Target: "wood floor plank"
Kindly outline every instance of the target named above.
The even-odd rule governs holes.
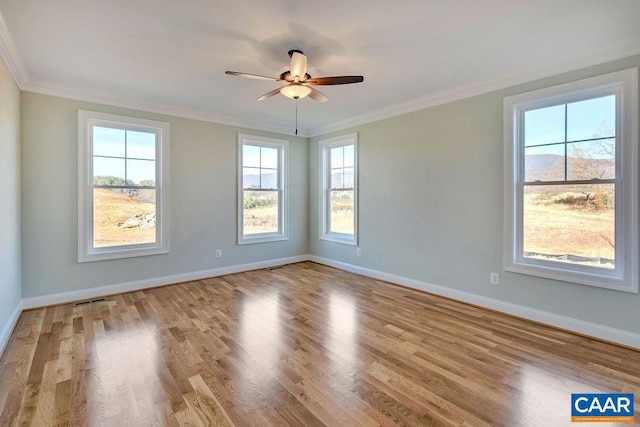
[[[0,425],[124,425],[315,426],[511,426],[570,425],[570,393],[635,393],[636,410],[640,412],[640,352],[509,316],[309,262],[304,262],[276,268],[252,271],[111,296],[99,302],[78,306],[67,304],[23,312],[0,362]]]

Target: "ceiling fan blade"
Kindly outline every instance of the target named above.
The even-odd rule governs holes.
[[[336,76],[334,77],[324,77],[312,78],[304,82],[305,84],[312,85],[338,85],[355,83],[359,83],[364,81],[364,76]]]
[[[291,57],[290,72],[295,81],[296,75],[298,78],[297,82],[301,80],[305,77],[307,70],[307,57],[303,53],[296,51],[292,51]]]
[[[280,91],[281,87],[278,88],[273,90],[265,94],[258,98],[257,97],[257,101],[261,101],[276,95],[281,92]]]
[[[226,71],[225,74],[236,76],[249,78],[254,79],[262,80],[277,81],[282,81],[278,78],[277,78],[265,76],[253,74],[240,72],[230,71]]]
[[[313,88],[309,87],[310,90],[311,88],[311,91],[308,96],[313,99],[319,102],[324,102],[328,101],[328,97],[319,91]]]

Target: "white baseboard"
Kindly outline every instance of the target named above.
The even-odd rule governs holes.
[[[466,292],[387,273],[312,255],[309,255],[308,260],[358,274],[438,295],[494,310],[563,329],[581,334],[640,349],[640,335],[630,332],[540,310],[506,302]]]
[[[18,321],[23,310],[23,302],[19,300],[19,302],[10,316],[5,325],[0,332],[0,358],[4,351],[14,329]]]
[[[177,283],[243,272],[253,270],[272,267],[310,260],[308,255],[297,256],[263,261],[205,270],[147,279],[68,292],[58,293],[35,297],[25,298],[22,300],[24,309],[29,309],[83,300],[156,287]]]
[[[640,335],[634,333],[535,309],[425,282],[312,255],[302,255],[292,257],[263,261],[160,277],[69,292],[59,293],[23,299],[12,315],[11,320],[2,331],[0,338],[0,345],[4,348],[22,310],[83,300],[109,295],[151,288],[165,285],[271,267],[305,261],[311,261],[376,279],[381,280],[472,304],[585,335],[640,349]]]

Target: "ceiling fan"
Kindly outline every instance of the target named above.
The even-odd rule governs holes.
[[[288,52],[291,59],[290,64],[290,70],[283,72],[280,76],[276,78],[253,74],[231,71],[226,71],[226,74],[254,79],[274,81],[286,84],[261,96],[256,100],[261,101],[280,93],[287,97],[296,100],[309,96],[310,98],[323,103],[329,99],[322,93],[310,86],[331,85],[338,85],[364,82],[364,76],[340,76],[312,78],[307,72],[307,58],[301,50],[293,49]]]

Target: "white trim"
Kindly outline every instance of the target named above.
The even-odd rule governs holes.
[[[268,260],[198,271],[140,280],[73,291],[27,298],[23,299],[24,309],[29,309],[66,303],[110,295],[129,292],[202,279],[272,267],[306,261],[310,258],[306,255]]]
[[[545,324],[566,330],[616,343],[640,349],[640,334],[601,325],[565,316],[507,302],[421,281],[345,263],[326,258],[310,255],[308,260],[375,279],[400,285],[490,309],[525,319]]]
[[[465,84],[394,105],[369,113],[327,126],[308,129],[299,129],[298,136],[309,138],[388,118],[506,88],[548,77],[640,54],[640,43],[634,43],[577,57],[543,68],[516,73],[510,73]],[[198,110],[178,107],[157,102],[150,102],[127,96],[114,96],[112,92],[92,89],[81,89],[57,82],[34,79],[29,76],[23,61],[3,18],[0,13],[0,54],[20,89],[25,91],[77,100],[90,102],[203,121],[250,129],[260,130],[288,135],[294,135],[292,128],[258,120],[245,119]]]
[[[321,210],[319,216],[319,239],[332,242],[350,245],[357,246],[359,235],[358,230],[359,216],[358,212],[359,188],[359,159],[358,132],[347,134],[319,141],[319,175],[320,189],[319,193],[320,197],[319,205]],[[347,146],[354,145],[354,174],[353,178],[354,182],[353,190],[354,204],[354,231],[353,235],[343,233],[331,232],[328,228],[328,224],[330,216],[329,191],[331,177],[329,173],[330,159],[330,150],[333,148]]]
[[[503,122],[504,170],[504,199],[503,264],[506,271],[638,294],[638,269],[637,192],[638,172],[637,168],[638,122],[638,67],[627,69],[523,93],[504,98]],[[619,193],[616,197],[616,268],[611,270],[528,258],[523,257],[522,237],[523,185],[524,178],[523,167],[524,152],[522,123],[525,111],[549,106],[574,102],[614,94],[617,100],[616,129],[616,188]]]
[[[253,135],[238,133],[237,154],[238,158],[237,167],[238,171],[237,194],[237,244],[241,245],[288,240],[289,194],[288,172],[289,164],[289,141],[285,140]],[[260,147],[274,148],[278,150],[278,168],[277,172],[278,176],[278,232],[261,233],[244,235],[244,205],[243,170],[244,166],[243,161],[243,148],[245,144]]]
[[[188,273],[179,274],[94,288],[28,298],[24,298],[12,315],[13,322],[9,322],[0,337],[4,337],[12,330],[22,310],[30,309],[116,294],[206,278],[307,261],[311,261],[375,279],[400,285],[505,313],[518,317],[604,340],[640,349],[640,334],[634,333],[536,309],[433,284],[313,255],[301,255],[290,257],[256,262]]]
[[[270,132],[293,136],[306,137],[310,136],[305,130],[299,129],[298,134],[294,135],[294,129],[290,126],[283,126],[255,119],[233,117],[228,115],[155,102],[142,99],[118,95],[98,90],[77,88],[65,85],[61,83],[44,81],[33,79],[29,79],[20,86],[23,91],[106,105],[177,117],[226,125],[239,128]]]
[[[396,104],[330,125],[305,130],[305,134],[311,138],[343,130],[381,120],[464,99],[523,84],[577,70],[633,56],[640,53],[640,43],[633,44],[598,52],[593,52],[585,56],[577,57],[561,63],[542,68],[515,73],[510,73],[471,82]]]
[[[84,110],[78,110],[78,262],[87,262],[144,256],[169,253],[169,179],[170,127],[169,123],[165,122]],[[93,174],[92,127],[101,124],[105,126],[114,125],[120,129],[150,132],[156,134],[156,155],[155,159],[156,175],[155,183],[156,189],[156,242],[149,244],[142,244],[93,248],[93,197],[92,184]]]
[[[1,331],[0,332],[0,357],[2,357],[4,351],[8,343],[14,329],[17,324],[20,317],[23,311],[23,302],[24,301],[20,300]]]
[[[21,56],[7,26],[2,13],[0,13],[0,55],[16,83],[19,88],[22,89],[27,81],[29,81],[29,77]]]

